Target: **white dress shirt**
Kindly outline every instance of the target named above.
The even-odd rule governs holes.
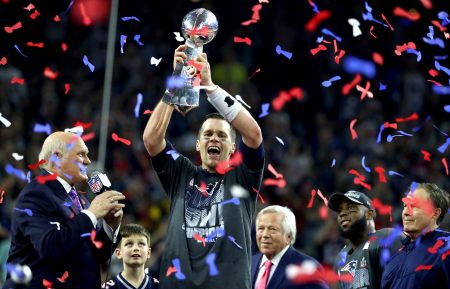
[[[277,255],[270,260],[272,264],[269,277],[267,281],[268,285],[281,259],[290,246],[291,245],[287,245],[284,249],[280,251]],[[264,273],[265,269],[265,262],[269,260],[268,259],[263,253],[263,256],[259,265],[259,270],[255,283],[255,287],[256,289]]]

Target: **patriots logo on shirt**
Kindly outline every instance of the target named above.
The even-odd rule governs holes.
[[[355,276],[355,272],[357,265],[357,260],[353,260],[348,263],[342,268],[341,267],[340,271],[349,272],[353,277]]]

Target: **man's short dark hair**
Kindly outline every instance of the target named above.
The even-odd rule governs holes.
[[[204,120],[198,132],[198,138],[200,138],[200,135],[202,131],[203,124],[209,119],[219,119],[228,122],[220,113],[211,113],[206,115]],[[232,125],[229,122],[230,128],[230,137],[232,142],[235,142],[236,134],[236,132]]]
[[[150,234],[142,225],[136,224],[127,224],[122,227],[121,226],[120,233],[121,237],[124,238],[136,235],[140,236],[144,236],[147,240],[148,245],[150,248],[150,244],[151,238]]]
[[[438,225],[442,222],[448,211],[449,207],[449,203],[450,201],[448,192],[440,188],[435,184],[431,183],[419,183],[417,187],[417,188],[421,188],[425,190],[427,192],[435,207],[441,209],[441,212],[437,222]]]

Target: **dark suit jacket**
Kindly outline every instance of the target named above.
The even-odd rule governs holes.
[[[90,236],[81,237],[82,234],[90,233],[94,228],[90,218],[84,213],[75,214],[76,210],[64,188],[59,181],[48,181],[44,184],[39,184],[35,179],[23,189],[18,198],[12,218],[12,242],[7,262],[15,264],[26,264],[31,268],[33,275],[29,288],[44,288],[42,284],[44,278],[53,283],[52,288],[62,288],[81,289],[100,288],[101,284],[100,264],[106,262],[111,256],[113,249],[113,245],[103,229],[97,232],[96,240],[103,243],[102,249],[97,249],[92,242]],[[88,200],[79,194],[83,208],[87,208],[89,204]],[[3,288],[15,288],[8,276]],[[67,270],[68,276],[64,283],[56,279],[62,277]],[[24,212],[16,209],[29,209],[32,213],[32,217]],[[59,222],[59,227],[53,222]]]
[[[308,259],[313,261],[319,265],[315,259],[302,253],[290,246],[282,257],[271,278],[267,285],[266,289],[282,289],[286,288],[311,289],[323,289],[328,288],[325,283],[321,284],[314,284],[294,285],[290,284],[285,274],[287,266],[291,264],[301,265],[302,262]],[[255,288],[254,284],[255,284],[263,254],[259,253],[252,256],[252,285],[253,289]]]

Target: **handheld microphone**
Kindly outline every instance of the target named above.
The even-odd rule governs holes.
[[[111,187],[111,183],[106,175],[107,174],[99,173],[98,171],[94,171],[91,175],[90,179],[88,180],[88,184],[90,188],[94,194],[98,194],[102,193]]]

